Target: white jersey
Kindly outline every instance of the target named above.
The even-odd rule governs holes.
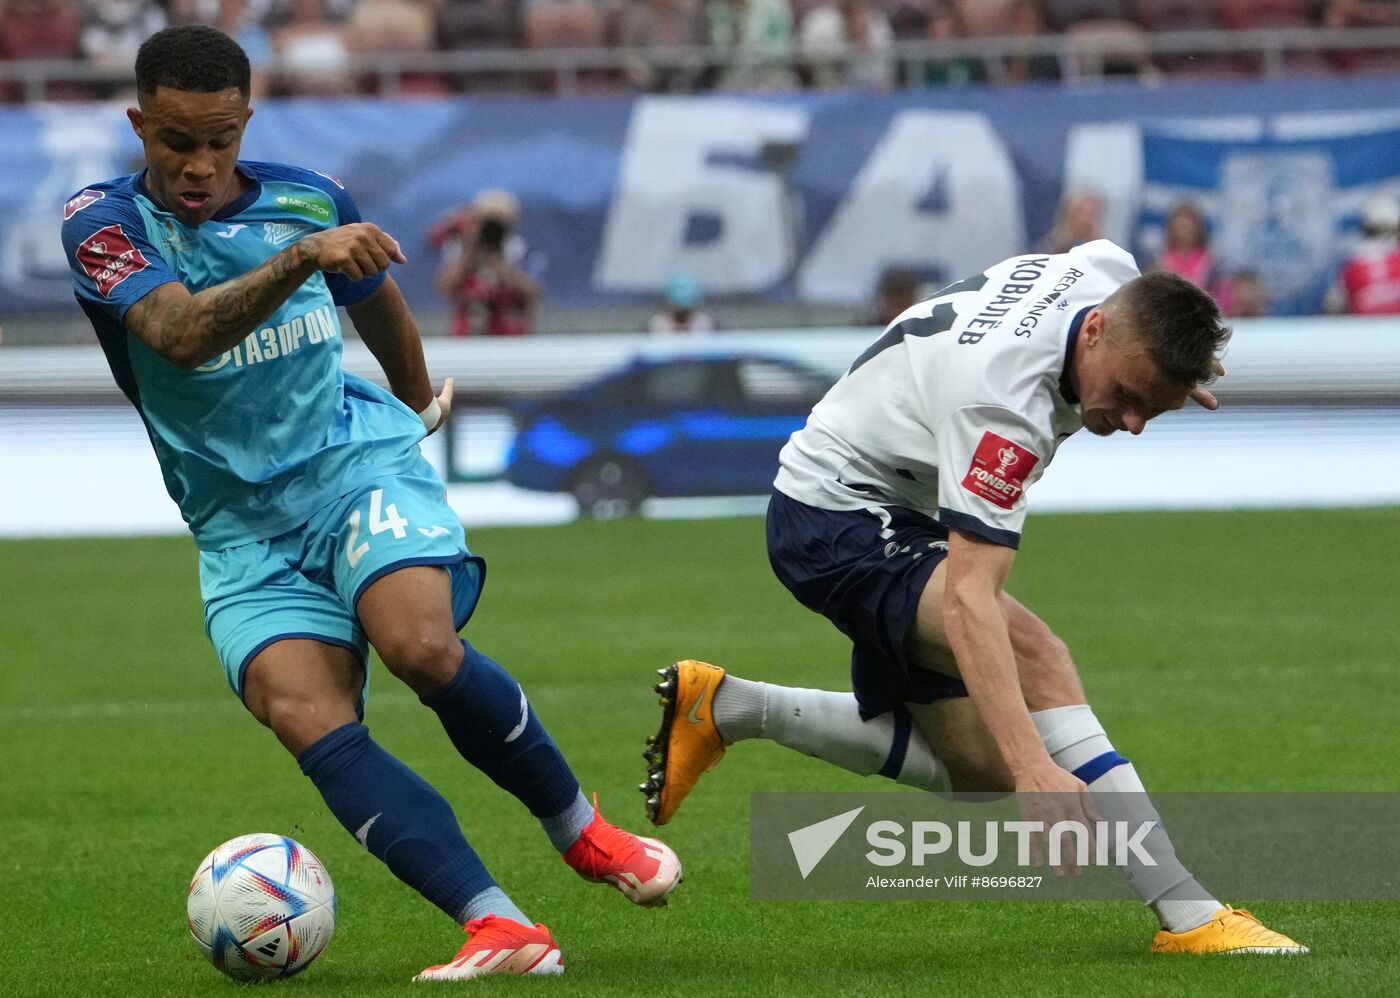
[[[892,504],[920,511],[952,527],[1010,547],[1018,546],[1025,515],[1025,491],[1041,476],[1061,441],[1083,426],[1078,401],[1063,374],[1084,316],[1139,273],[1131,255],[1107,240],[1097,240],[1060,255],[1026,254],[1000,263],[904,311],[833,386],[781,452],[776,487],[791,498],[825,510],[857,510]]]

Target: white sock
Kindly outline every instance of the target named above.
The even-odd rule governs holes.
[[[715,724],[722,738],[729,743],[762,737],[767,706],[767,684],[745,680],[727,673],[721,680],[712,699],[712,711]]]
[[[1173,932],[1183,932],[1207,923],[1222,905],[1200,886],[1179,860],[1132,764],[1117,753],[1087,703],[1032,713],[1031,717],[1053,762],[1085,781],[1103,820],[1157,823],[1143,844],[1159,865],[1150,867],[1131,857],[1123,868],[1131,888],[1157,915],[1162,927]]]
[[[748,681],[727,674],[720,683],[713,700],[714,720],[722,738],[729,742],[761,737],[861,775],[883,775],[901,784],[938,792],[952,789],[947,768],[933,754],[923,736],[903,709],[862,721],[854,694],[785,687]]]

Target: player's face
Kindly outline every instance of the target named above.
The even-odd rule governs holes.
[[[252,112],[245,97],[236,88],[210,93],[185,91],[160,86],[136,108],[128,109],[128,117],[144,145],[147,167],[146,184],[158,203],[188,225],[197,225],[212,218],[224,205],[238,196],[242,189],[235,170],[243,131]]]
[[[1148,354],[1131,334],[1106,335],[1103,314],[1100,310],[1087,318],[1081,335],[1085,342],[1078,355],[1077,376],[1082,417],[1086,428],[1097,435],[1107,436],[1120,430],[1139,435],[1150,420],[1163,413],[1182,408],[1189,395],[1188,389],[1173,386],[1163,378]]]

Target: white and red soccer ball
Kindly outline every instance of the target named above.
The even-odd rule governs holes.
[[[307,968],[323,952],[333,933],[336,917],[336,896],[328,872],[314,854],[294,840],[280,835],[262,833],[239,836],[217,847],[201,863],[189,887],[187,909],[189,926],[196,945],[214,966],[236,980],[251,981],[289,977]]]

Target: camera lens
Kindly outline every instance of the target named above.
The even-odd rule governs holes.
[[[499,220],[489,219],[482,222],[478,234],[478,242],[484,248],[499,249],[503,244],[506,232],[505,227]]]

